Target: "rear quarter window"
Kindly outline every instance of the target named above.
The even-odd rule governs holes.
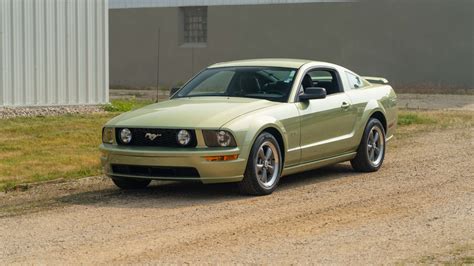
[[[348,72],[346,72],[346,76],[350,87],[352,89],[356,89],[361,88],[365,86],[365,84],[362,78],[352,73]]]

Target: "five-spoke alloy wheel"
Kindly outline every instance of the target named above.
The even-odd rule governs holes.
[[[242,192],[253,195],[266,195],[271,193],[275,190],[280,178],[282,162],[281,151],[278,143],[274,136],[266,132],[265,132],[258,136],[252,148],[248,161],[246,170],[244,174],[244,179],[239,183],[239,187]]]
[[[261,144],[255,157],[256,162],[255,163],[255,170],[257,177],[257,179],[261,186],[265,187],[269,187],[273,186],[278,177],[279,171],[278,172],[280,161],[278,153],[279,152],[276,147],[273,143],[269,141],[265,141],[265,142]]]
[[[355,170],[365,172],[373,172],[378,170],[381,166],[383,162],[385,153],[385,133],[384,128],[380,121],[375,118],[371,118],[367,124],[360,144],[355,158],[351,160],[351,164]]]
[[[384,150],[384,146],[385,144],[383,140],[384,133],[383,133],[381,128],[375,125],[371,128],[367,141],[367,153],[370,164],[375,167],[379,166],[383,157]]]

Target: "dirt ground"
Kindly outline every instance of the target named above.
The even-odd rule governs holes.
[[[264,197],[248,197],[239,195],[232,185],[207,185],[183,183],[158,183],[143,191],[124,192],[117,189],[105,177],[94,177],[73,181],[37,185],[26,190],[0,194],[0,264],[26,264],[169,263],[219,263],[304,264],[308,263],[341,264],[432,262],[462,262],[473,263],[474,259],[474,142],[471,130],[449,129],[394,140],[389,145],[383,169],[376,173],[355,173],[347,163],[290,176],[283,179],[280,187],[274,194]]]

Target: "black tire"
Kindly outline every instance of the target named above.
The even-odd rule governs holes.
[[[121,177],[112,177],[112,180],[115,185],[120,188],[125,190],[134,189],[141,189],[145,188],[150,184],[151,180],[149,179],[128,178]]]
[[[380,169],[383,163],[386,148],[385,141],[385,132],[384,128],[382,124],[379,120],[375,118],[371,118],[367,124],[365,128],[363,136],[360,144],[358,148],[356,157],[352,161],[351,159],[351,164],[354,170],[362,172],[374,172]],[[374,156],[371,155],[371,147],[377,147],[371,139],[374,140],[374,132],[378,133],[380,139],[379,152],[374,148]]]
[[[279,145],[274,136],[269,133],[265,132],[258,136],[251,150],[244,175],[244,179],[238,184],[239,189],[243,194],[254,195],[258,196],[271,194],[276,188],[279,183],[283,162]],[[266,156],[268,149],[272,150],[271,154],[276,155],[274,158],[268,158],[266,163],[261,161],[261,159],[259,152],[261,148]],[[262,166],[261,170],[257,170],[257,166]],[[262,179],[267,180],[266,186],[265,183]],[[270,180],[268,179],[268,175],[271,175]],[[263,171],[265,171],[265,179],[264,176]],[[274,169],[271,172],[270,169]]]

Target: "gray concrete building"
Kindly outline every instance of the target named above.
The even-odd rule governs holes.
[[[474,88],[473,78],[474,60],[474,0],[357,1],[303,1],[261,0],[257,1],[241,0],[183,0],[179,1],[153,0],[110,0],[109,22],[110,28],[110,84],[131,87],[156,86],[158,72],[160,85],[169,87],[184,82],[205,66],[219,61],[254,58],[305,58],[331,62],[345,66],[361,74],[387,77],[395,86],[434,86]]]

